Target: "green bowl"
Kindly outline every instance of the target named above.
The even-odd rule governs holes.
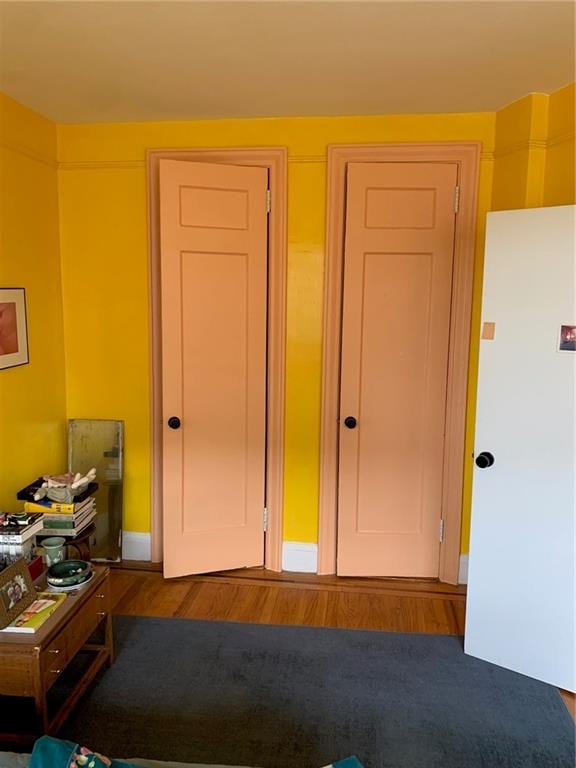
[[[47,580],[50,585],[55,586],[70,586],[82,583],[90,576],[91,570],[91,565],[89,562],[80,560],[66,560],[52,564],[48,570]]]
[[[48,587],[54,590],[65,591],[71,591],[76,589],[80,587],[89,582],[94,575],[94,572],[91,570],[83,576],[78,578],[74,583],[65,585],[61,584],[56,584],[48,582]]]

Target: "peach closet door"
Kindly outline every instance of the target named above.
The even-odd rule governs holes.
[[[267,169],[165,160],[160,161],[163,405],[164,418],[163,469],[164,572],[167,577],[264,564],[263,510],[265,501],[267,238]]]
[[[338,573],[342,575],[426,577],[438,577],[444,435],[455,214],[454,201],[458,165],[437,163],[352,163],[348,165],[341,381],[338,540]]]

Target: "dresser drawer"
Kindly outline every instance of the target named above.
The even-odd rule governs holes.
[[[108,580],[106,580],[94,593],[83,607],[70,622],[67,628],[67,642],[68,652],[70,657],[74,656],[87,641],[99,624],[109,613],[109,593]]]
[[[63,671],[70,657],[68,653],[68,646],[67,629],[63,629],[57,636],[47,647],[42,650],[40,660],[43,682],[47,690],[52,685]]]
[[[0,695],[32,696],[34,693],[34,677],[35,661],[31,654],[7,653],[0,653]]]
[[[106,579],[90,597],[85,604],[70,620],[65,627],[51,643],[42,651],[41,658],[42,676],[46,689],[49,689],[63,671],[68,663],[85,644],[98,625],[109,612],[109,594],[108,579]]]

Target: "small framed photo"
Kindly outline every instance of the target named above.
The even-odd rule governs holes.
[[[23,365],[29,363],[25,293],[25,288],[0,288],[0,369]]]
[[[559,343],[558,350],[564,352],[576,352],[576,325],[561,325],[560,330]]]
[[[25,559],[19,559],[0,572],[0,629],[5,627],[20,615],[37,598]]]

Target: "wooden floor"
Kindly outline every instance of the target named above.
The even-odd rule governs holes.
[[[129,568],[114,568],[111,573],[113,609],[115,614],[301,625],[440,634],[464,634],[466,588],[431,581],[339,578],[309,574],[278,574],[259,569],[253,569],[166,580],[158,570],[141,570],[133,566]],[[569,710],[575,714],[575,698],[573,694],[561,692]]]
[[[256,623],[293,624],[406,632],[462,634],[464,626],[465,589],[431,582],[388,580],[344,579],[298,574],[276,574],[260,570],[247,570],[215,575],[164,580],[160,573],[122,570],[112,571],[112,590],[115,612],[121,614],[238,621]]]

